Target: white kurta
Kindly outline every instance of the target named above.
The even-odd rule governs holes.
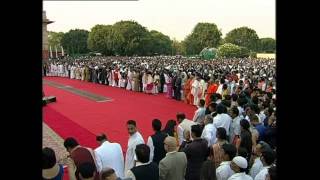
[[[107,141],[102,144],[102,145],[95,149],[96,154],[99,156],[101,165],[102,166],[102,170],[108,167],[114,169],[117,176],[121,178],[124,178],[124,159],[121,146],[117,143],[111,143],[108,141]]]
[[[128,71],[127,80],[128,81],[127,84],[126,88],[127,90],[131,90],[133,86],[132,87],[132,83],[133,73],[130,71]]]
[[[204,122],[205,114],[206,109],[203,107],[199,107],[195,112],[193,119],[193,121],[199,124],[202,124]]]
[[[112,86],[113,84],[113,71],[111,71],[109,72],[108,73],[109,78],[108,76],[109,86]]]
[[[147,84],[147,75],[145,72],[142,77],[143,91],[144,92],[145,92]]]
[[[227,136],[228,135],[230,134],[230,126],[232,119],[228,114],[222,113],[223,114],[218,114],[214,117],[213,121],[213,125],[214,124],[216,128],[222,127],[225,128]]]
[[[75,66],[72,66],[70,72],[70,77],[71,79],[75,79]]]
[[[140,144],[144,144],[144,140],[140,133],[138,132],[137,132],[131,136],[130,137],[128,141],[128,145],[126,155],[125,168],[125,172],[126,172],[132,168],[135,164],[134,155],[135,157],[135,151],[136,145]]]
[[[57,66],[53,64],[52,67],[51,71],[52,69],[52,76],[57,76]]]
[[[216,176],[217,180],[226,180],[234,174],[234,172],[230,167],[231,161],[223,161],[216,170]]]
[[[63,76],[64,72],[64,67],[61,63],[59,66],[59,76]]]
[[[169,76],[166,74],[164,74],[165,79],[165,83],[163,89],[163,93],[166,93],[167,91],[167,85],[165,85],[171,82]]]
[[[158,92],[158,88],[160,84],[160,76],[159,75],[155,75],[153,80],[155,84],[156,81],[158,83],[156,87],[156,84],[153,88],[153,93],[157,94]]]
[[[236,117],[232,120],[232,122],[230,128],[230,141],[231,143],[236,135],[240,135],[241,130],[240,125],[241,118],[242,117],[238,116]]]
[[[196,125],[196,123],[190,120],[186,119],[184,119],[177,127],[177,132],[179,144],[180,146],[184,140],[187,140],[184,137],[184,131],[187,130],[189,131],[191,137],[191,127],[192,125]]]
[[[270,166],[267,166],[263,167],[263,169],[255,176],[254,180],[265,180],[266,178],[267,173],[268,175],[268,168],[270,168]]]
[[[205,92],[207,89],[207,83],[202,79],[199,84],[200,92],[201,90],[201,95],[200,99],[205,99]]]
[[[263,169],[263,165],[260,159],[260,157],[257,157],[254,161],[254,163],[251,168],[249,173],[252,178],[255,178],[258,173]]]
[[[201,138],[206,139],[208,143],[208,147],[212,146],[215,143],[216,139],[216,129],[213,124],[214,123],[210,123],[206,125],[205,126],[202,133]]]
[[[245,172],[241,173],[237,173],[233,174],[230,178],[227,179],[229,180],[252,180],[254,179],[250,176],[246,174],[245,173]]]
[[[191,93],[194,97],[194,105],[198,105],[199,99],[198,95],[199,93],[200,88],[200,84],[198,80],[197,81],[196,78],[192,84]]]
[[[149,162],[152,162],[153,161],[154,153],[154,148],[155,150],[153,143],[152,137],[150,136],[149,135],[147,142],[148,147],[149,145],[150,151]]]
[[[222,95],[223,90],[222,86],[223,88],[223,84],[220,84],[217,89],[216,93],[220,93],[218,94]]]

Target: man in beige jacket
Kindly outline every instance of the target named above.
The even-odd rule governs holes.
[[[177,142],[175,138],[170,136],[168,136],[164,141],[164,145],[165,149],[167,152],[166,156],[160,161],[159,166],[159,180],[184,180],[185,178],[186,169],[187,165],[187,160],[186,156],[184,152],[177,152]]]

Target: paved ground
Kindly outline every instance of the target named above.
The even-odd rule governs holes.
[[[44,147],[48,147],[52,148],[55,152],[57,161],[62,164],[66,164],[65,163],[63,159],[68,155],[68,153],[64,147],[63,144],[64,140],[57,134],[47,125],[44,122],[43,124],[43,131],[42,146]]]

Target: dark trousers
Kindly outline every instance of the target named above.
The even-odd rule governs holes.
[[[159,93],[163,93],[164,83],[162,83],[161,82],[160,87]]]
[[[180,88],[176,88],[174,94],[174,99],[179,100],[181,100],[181,89]]]

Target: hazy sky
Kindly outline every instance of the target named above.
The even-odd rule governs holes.
[[[178,40],[183,40],[187,35],[191,33],[195,25],[199,22],[206,22],[215,23],[222,32],[224,37],[227,32],[237,27],[247,26],[255,30],[260,38],[265,37],[270,37],[275,38],[275,0],[141,0],[137,1],[44,1],[43,8],[46,12],[49,19],[56,22],[47,26],[49,31],[60,31],[65,32],[77,28],[89,30],[96,24],[113,24],[118,21],[123,20],[134,20],[145,27],[149,30],[156,30]]]

